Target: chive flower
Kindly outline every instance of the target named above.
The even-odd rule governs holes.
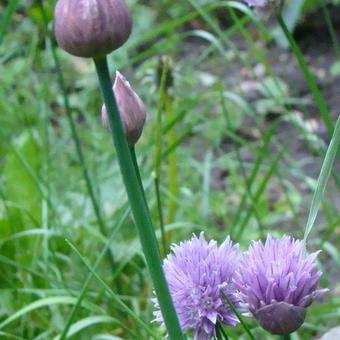
[[[183,332],[193,330],[195,340],[207,340],[215,336],[217,323],[230,326],[234,326],[238,323],[238,319],[230,309],[221,291],[226,295],[236,308],[240,308],[241,302],[232,282],[232,278],[238,263],[239,257],[239,249],[238,245],[233,245],[229,237],[218,247],[216,241],[207,242],[202,232],[199,237],[194,236],[189,240],[182,242],[178,245],[171,245],[172,254],[171,252],[164,261],[163,267],[173,301]],[[153,299],[154,304],[157,309],[154,313],[155,317],[155,321],[160,322],[163,326],[163,320],[157,299]]]
[[[269,234],[264,245],[261,241],[253,242],[248,251],[243,254],[234,277],[234,284],[239,290],[243,299],[250,311],[255,317],[263,328],[273,334],[280,335],[286,335],[296,330],[303,324],[306,314],[306,309],[314,300],[323,296],[327,289],[317,289],[318,283],[322,273],[317,270],[316,259],[320,251],[308,255],[303,241],[286,236],[280,239],[273,239]]]

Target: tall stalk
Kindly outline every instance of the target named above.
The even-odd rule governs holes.
[[[149,210],[146,202],[142,187],[137,175],[132,157],[126,140],[112,88],[106,57],[94,58],[94,60],[102,94],[107,111],[111,129],[113,142],[116,152],[121,172],[137,228],[148,268],[150,272],[162,314],[168,333],[170,339],[177,340],[184,339],[170,294],[162,267],[162,263],[157,241],[153,227]]]

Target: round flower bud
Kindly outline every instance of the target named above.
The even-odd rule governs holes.
[[[58,45],[70,54],[81,57],[99,57],[107,54],[117,49],[126,42],[131,32],[132,26],[131,18],[124,0],[58,0],[55,9],[55,18],[54,27],[55,35]]]
[[[271,304],[257,310],[255,316],[258,321],[263,328],[272,334],[279,335],[284,335],[289,334],[293,332],[299,328],[303,323],[305,319],[306,313],[306,309],[302,307],[296,306],[284,302],[280,302]]]
[[[127,141],[130,146],[134,146],[140,137],[143,129],[146,117],[146,112],[144,104],[140,98],[132,88],[129,83],[121,73],[117,71],[115,81],[113,86],[113,90],[119,111],[122,123],[127,140]],[[105,105],[104,104],[101,111],[101,115],[103,126],[110,131],[110,127],[107,112]]]

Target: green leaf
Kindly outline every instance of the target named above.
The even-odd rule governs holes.
[[[0,336],[4,338],[2,339],[7,339],[7,340],[11,339],[20,340],[26,340],[28,339],[18,336],[8,333],[4,332],[0,332]]]
[[[94,340],[123,340],[122,338],[115,336],[113,336],[109,334],[99,334],[95,336],[91,339]]]
[[[310,210],[305,230],[304,239],[306,241],[312,229],[318,213],[322,200],[324,192],[330,176],[334,161],[338,151],[340,143],[340,116],[337,121],[333,136],[330,142],[320,173],[317,184],[316,190],[315,190]]]
[[[304,5],[305,0],[295,0],[290,2],[285,6],[285,7],[282,15],[285,21],[290,32],[293,32],[296,25],[300,17],[302,9],[303,3]],[[289,42],[282,31],[280,30],[275,30],[273,34],[277,44],[279,47],[287,49],[289,46]]]
[[[64,305],[69,304],[74,304],[78,300],[74,297],[68,296],[55,296],[41,299],[34,302],[24,307],[3,321],[0,325],[0,329],[2,329],[9,324],[16,320],[37,309],[48,306],[62,304]],[[81,306],[93,311],[94,309],[101,312],[101,309],[94,305],[83,302]]]
[[[8,5],[5,11],[4,15],[1,16],[0,36],[0,43],[1,43],[6,33],[11,22],[12,17],[18,5],[19,1],[17,0],[11,0]]]
[[[65,338],[69,338],[80,332],[86,328],[88,328],[95,325],[103,323],[115,323],[119,322],[115,319],[109,316],[105,315],[100,315],[96,316],[91,316],[78,321],[71,326]],[[60,339],[60,335],[56,337],[53,339],[56,340]]]
[[[35,175],[36,177],[40,167],[40,159],[39,150],[31,135],[27,132],[18,137],[13,144],[13,153],[11,153],[7,156],[3,174],[4,178],[6,178],[6,186],[4,190],[4,195],[8,201],[14,202],[18,205],[19,209],[11,209],[11,214],[19,227],[21,223],[18,221],[22,220],[22,228],[32,225],[32,221],[23,210],[29,211],[30,215],[34,220],[39,222],[41,218],[41,200],[37,189],[37,185],[31,174]],[[36,227],[35,223],[32,227]]]
[[[70,241],[66,239],[66,241],[69,245],[81,259],[83,262],[93,275],[105,289],[106,291],[111,297],[115,302],[119,308],[132,318],[135,321],[153,338],[157,338],[157,335],[149,328],[147,324],[136,315],[134,311],[129,308],[120,298],[117,294],[115,294],[112,290],[101,278],[94,270],[92,266],[90,265],[88,261]]]

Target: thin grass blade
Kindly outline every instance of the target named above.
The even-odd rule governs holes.
[[[313,198],[307,222],[305,229],[304,240],[306,241],[313,227],[321,204],[325,189],[327,185],[333,166],[339,148],[340,142],[340,116],[337,121],[333,136],[331,140],[321,169],[316,188]]]

